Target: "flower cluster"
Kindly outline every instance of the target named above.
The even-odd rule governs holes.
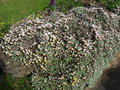
[[[106,12],[105,9],[92,7],[88,9],[88,8],[83,7],[79,7],[72,10],[66,15],[63,14],[59,12],[54,12],[49,16],[44,17],[42,16],[38,18],[39,17],[32,16],[27,18],[21,22],[17,25],[11,27],[8,34],[5,35],[0,45],[3,51],[7,56],[11,58],[11,61],[15,61],[27,67],[30,67],[34,69],[31,79],[32,84],[35,89],[49,88],[52,90],[57,90],[58,88],[63,89],[70,89],[78,88],[81,90],[83,90],[89,86],[93,84],[90,82],[95,80],[91,80],[91,77],[96,77],[95,73],[96,73],[99,68],[101,72],[106,67],[102,68],[99,65],[103,66],[108,63],[110,59],[105,61],[103,58],[108,58],[110,54],[109,52],[116,53],[115,49],[119,50],[120,39],[119,26],[119,17],[114,17],[112,16],[117,14],[115,14]],[[103,57],[102,59],[99,57]]]

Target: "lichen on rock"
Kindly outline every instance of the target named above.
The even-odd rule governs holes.
[[[103,70],[109,67],[109,63],[113,58],[115,53],[120,50],[120,31],[119,27],[120,16],[113,13],[107,11],[102,8],[93,7],[89,8],[83,7],[78,7],[69,11],[66,15],[60,12],[53,12],[48,16],[44,16],[45,12],[40,18],[34,16],[34,15],[27,18],[17,24],[12,26],[8,33],[4,36],[3,40],[0,45],[3,52],[10,60],[3,60],[8,67],[9,63],[7,62],[14,62],[21,66],[25,67],[25,70],[29,72],[25,73],[21,76],[28,74],[32,72],[31,81],[34,89],[50,88],[51,90],[55,90],[59,88],[61,89],[74,89],[83,90],[94,85],[97,80],[101,74]],[[16,72],[8,71],[13,74]]]

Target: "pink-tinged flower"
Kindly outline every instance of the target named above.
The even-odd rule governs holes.
[[[51,0],[50,5],[54,5],[55,4],[55,0]]]

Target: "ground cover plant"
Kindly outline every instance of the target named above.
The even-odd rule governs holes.
[[[91,49],[95,49],[92,51],[89,46],[88,44],[88,48],[86,43],[90,41],[80,40],[80,41],[76,39],[73,34],[73,40],[69,42],[67,37],[66,37],[62,40],[64,40],[63,45],[59,45],[58,43],[62,44],[59,42],[56,44],[57,41],[53,42],[52,41],[54,38],[54,36],[48,35],[51,38],[49,43],[46,42],[40,43],[42,45],[36,45],[36,43],[32,43],[35,44],[35,51],[32,51],[36,54],[30,56],[33,56],[31,57],[27,57],[26,52],[27,54],[32,53],[26,50],[25,52],[23,47],[20,48],[21,51],[17,53],[15,50],[15,52],[5,52],[13,47],[11,47],[12,45],[12,41],[10,44],[11,46],[6,46],[7,44],[3,45],[7,48],[6,49],[4,53],[10,57],[14,58],[13,60],[17,61],[20,64],[28,66],[29,64],[33,65],[35,64],[34,68],[36,68],[32,74],[31,78],[31,82],[34,89],[38,88],[42,89],[46,87],[46,89],[59,89],[57,88],[66,89],[77,89],[81,88],[81,90],[89,86],[90,84],[88,83],[94,83],[94,82],[99,74],[103,69],[108,67],[108,62],[115,56],[111,56],[109,55],[114,54],[119,50],[119,46],[114,43],[118,43],[119,45],[119,40],[117,35],[119,35],[118,33],[114,35],[114,32],[111,31],[112,34],[108,35],[105,34],[105,38],[109,38],[109,40],[107,41],[95,40],[95,46]],[[48,22],[45,17],[51,18],[54,20],[57,17],[56,12],[52,17],[52,12],[48,13],[47,11],[42,13],[37,12],[35,11],[43,10],[49,5],[49,1],[45,0],[33,2],[32,0],[30,1],[25,0],[20,2],[19,0],[12,0],[5,2],[0,3],[0,21],[2,21],[0,25],[1,30],[0,30],[2,38],[9,28],[11,24],[16,23],[14,22],[19,21],[19,23],[17,25],[23,22],[23,24],[25,19],[21,21],[20,20],[23,18],[31,14],[35,13],[35,15],[27,17],[28,23],[29,25],[32,19],[35,24],[39,19],[43,18],[43,24],[44,23],[48,23],[49,19]],[[67,14],[67,10],[71,9],[71,8],[79,5],[83,5],[80,3],[74,3],[74,0],[73,1],[67,0],[56,0],[56,5],[52,7],[47,8],[56,11],[61,11]],[[97,18],[97,22],[99,22],[103,23],[108,22],[116,29],[116,25],[119,23],[117,19],[109,22],[105,19],[109,17],[102,17],[97,13],[102,12],[102,8],[96,13],[97,15],[93,15],[96,20]],[[82,11],[80,7],[76,12],[76,16],[83,20],[83,17],[87,21],[81,24],[89,25],[89,19],[80,14],[86,13],[86,11],[84,11],[84,7]],[[94,72],[88,69],[88,67],[93,68],[92,64],[94,63],[90,60],[97,62],[94,64],[97,69],[95,70],[100,70],[100,72],[95,72],[94,76],[91,76]],[[75,46],[80,44],[82,48],[85,44],[85,49],[89,49],[87,50],[91,52],[81,51],[77,54],[76,52],[80,47]],[[119,1],[116,0],[115,3],[111,3],[112,2],[112,0],[109,5],[114,5],[112,6],[108,6],[108,8],[112,8],[112,9],[118,6],[119,6]],[[67,33],[62,36],[72,34],[66,31],[69,27],[66,26],[64,27],[60,26],[61,31]],[[25,42],[19,43],[16,44],[20,45],[27,43],[26,41],[29,39],[26,35],[25,40]],[[41,55],[43,60],[42,59],[42,63],[38,61],[33,61],[37,59],[34,58],[41,60],[41,57],[37,57],[37,55]],[[99,33],[99,32],[96,32],[98,38],[102,40],[102,38]],[[95,36],[90,34],[93,41],[94,43]],[[78,57],[80,53],[82,59],[80,59],[81,61],[78,60],[77,55]],[[105,4],[109,1],[104,2],[101,0],[97,1]],[[17,32],[22,34],[24,38],[24,31],[20,32]],[[49,58],[50,63],[47,63],[47,61],[45,61]],[[34,38],[39,38],[39,34],[35,34],[38,36]],[[50,32],[43,32],[43,34],[47,33],[48,34]],[[78,65],[75,64],[79,62],[82,62]],[[25,61],[26,58],[31,60]],[[73,24],[76,24],[73,19]],[[57,64],[62,63],[62,66]],[[77,70],[82,67],[82,70]],[[84,39],[88,38],[86,35]],[[69,26],[70,24],[72,21],[67,25]],[[14,31],[14,28],[10,29]],[[20,31],[22,29],[16,29]],[[9,37],[9,34],[8,36],[6,35],[5,37]],[[44,26],[48,29],[49,27]],[[70,27],[73,29],[74,26]],[[83,81],[85,84],[82,85]],[[100,29],[102,28],[98,27],[100,31]],[[52,53],[52,57],[49,57],[51,55]],[[65,56],[66,53],[68,57]],[[19,2],[20,8],[18,5]],[[62,13],[63,17],[65,16]],[[103,25],[103,27],[106,27],[106,26]],[[34,37],[30,37],[32,38],[31,41]],[[11,51],[13,50],[14,51],[14,47]],[[44,22],[45,18],[46,22]],[[80,28],[76,28],[74,29],[78,29]],[[104,34],[104,32],[100,32],[102,33]],[[13,37],[15,36],[17,35],[13,35]],[[52,52],[49,50],[53,50]],[[114,37],[115,38],[110,38],[113,37],[114,36]],[[44,55],[42,54],[47,53]],[[102,67],[98,66],[101,65]],[[9,43],[8,40],[7,43]],[[22,54],[19,53],[22,52]],[[89,73],[89,75],[86,74]],[[65,75],[68,74],[68,76]],[[48,85],[48,87],[45,86]],[[43,6],[40,5],[42,4]],[[61,40],[63,39],[58,39]],[[82,57],[85,56],[84,58]],[[94,57],[96,58],[91,58]],[[53,65],[48,65],[51,64]]]
[[[36,15],[36,17],[40,17],[40,14],[37,14],[38,10],[39,12],[44,10],[45,8],[49,7],[50,0],[34,0],[36,1],[32,0],[3,0],[1,1],[0,2],[0,39],[3,38],[4,34],[7,33],[11,25],[15,23],[16,22],[20,22],[18,21],[30,15],[35,13]],[[56,0],[55,4],[56,2],[56,4],[61,6],[64,2],[64,7],[65,5],[66,3],[66,7],[69,6],[70,2],[68,3],[63,0],[59,1],[60,0]],[[14,83],[10,80],[8,84],[7,83],[8,87],[9,88],[5,88],[8,89],[13,88],[13,85]],[[2,76],[5,74],[3,74],[1,77],[9,78],[11,76],[7,75],[8,76]],[[5,87],[1,87],[2,90]],[[22,87],[17,87],[20,89]],[[72,2],[71,2],[72,4],[74,3]],[[16,84],[18,86],[20,85],[18,85]],[[59,3],[61,4],[58,4]]]
[[[33,89],[45,89],[56,90],[61,89],[70,90],[74,89],[79,90],[83,90],[93,85],[100,75],[104,69],[109,67],[109,63],[113,58],[115,54],[119,49],[120,40],[119,39],[120,35],[119,30],[119,16],[116,14],[107,12],[102,8],[90,7],[92,8],[80,7],[72,9],[66,15],[60,12],[53,12],[45,11],[40,13],[40,17],[33,15],[30,16],[25,19],[17,24],[12,26],[9,31],[4,37],[1,43],[1,47],[4,53],[9,59],[5,61],[6,66],[10,66],[14,61],[18,65],[24,67],[28,67],[31,69],[22,69],[28,72],[23,72],[19,72],[17,67],[17,74],[13,68],[11,72],[9,68],[9,70],[14,76],[21,75],[21,76],[25,75],[29,72],[32,72],[31,78],[31,82]]]

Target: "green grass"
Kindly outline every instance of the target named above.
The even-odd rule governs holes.
[[[4,33],[6,33],[12,23],[16,22],[34,13],[35,12],[43,10],[43,9],[49,5],[49,0],[7,0],[4,2],[0,2],[0,37],[1,39],[4,35]]]
[[[33,14],[34,12],[43,10],[43,9],[49,5],[50,0],[9,0],[5,2],[0,2],[0,23],[5,23],[9,21],[17,21],[23,18],[28,16],[29,15]],[[60,3],[63,5],[64,2],[64,5],[70,5],[71,1],[57,0],[56,1],[57,4]]]
[[[5,2],[1,2],[0,0],[0,38],[2,38],[9,28],[11,24],[16,22],[30,15],[35,13],[35,12],[44,10],[45,8],[49,6],[50,0],[6,0]],[[72,4],[74,5],[72,6],[74,6],[78,5],[73,2],[75,1],[65,0],[67,1],[63,0],[56,0],[56,6],[59,7],[57,6],[62,6],[63,12],[65,8],[66,8]]]
[[[3,22],[7,22],[12,20],[13,21],[17,21],[23,18],[28,16],[29,15],[34,13],[34,12],[43,10],[44,8],[48,6],[49,2],[49,0],[9,0],[5,2],[1,2],[0,5],[0,22],[2,23]]]

